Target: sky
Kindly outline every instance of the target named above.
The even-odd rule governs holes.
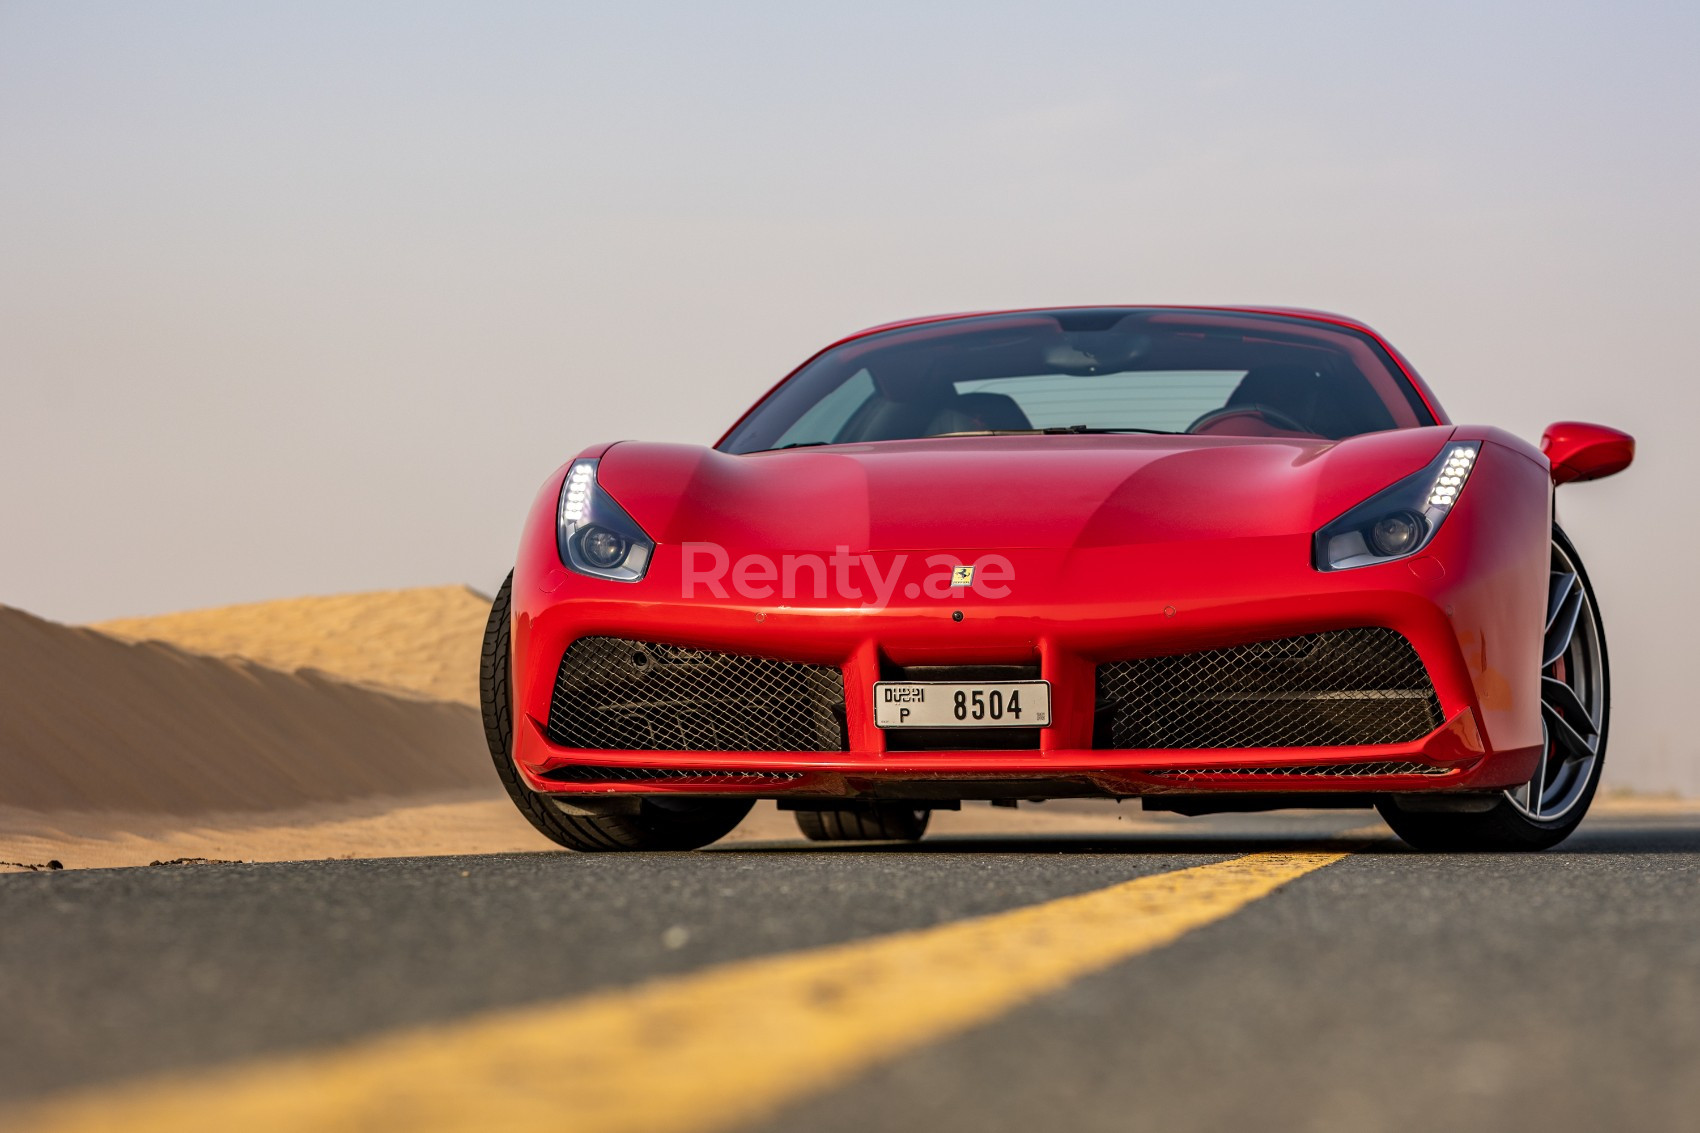
[[[1043,304],[1256,302],[1337,309],[1369,321],[1415,361],[1456,421],[1499,425],[1534,440],[1552,420],[1597,420],[1637,434],[1641,456],[1622,477],[1561,489],[1560,510],[1598,584],[1613,652],[1615,711],[1607,784],[1700,793],[1700,755],[1678,710],[1699,686],[1695,447],[1686,435],[1700,408],[1691,368],[1700,257],[1700,6],[1679,3],[903,4],[152,3],[0,0],[0,602],[70,622],[288,596],[461,581],[491,592],[508,569],[529,499],[551,470],[587,444],[626,437],[711,443],[757,394],[834,336],[909,314]]]

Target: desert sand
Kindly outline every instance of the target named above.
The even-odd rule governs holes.
[[[473,706],[349,683],[313,670],[286,672],[244,660],[211,657],[157,642],[125,642],[98,632],[51,623],[16,610],[0,608],[0,805],[39,811],[65,808],[189,816],[216,811],[268,811],[382,795],[424,793],[482,787],[488,778],[480,721]]]
[[[395,688],[469,705],[478,703],[475,665],[492,599],[462,585],[279,600],[96,623],[90,628],[126,639],[166,642],[194,652],[245,659],[286,671],[312,669],[353,681]]]
[[[464,587],[232,607],[224,630],[216,610],[127,623],[139,637],[146,622],[157,622],[156,638],[172,635],[230,655],[216,656],[157,640],[126,640],[97,630],[63,625],[0,606],[0,859],[18,868],[58,861],[68,866],[129,864],[183,857],[235,857],[245,860],[403,852],[443,852],[446,846],[537,848],[548,844],[493,803],[507,806],[491,773],[475,702],[475,671],[486,603]],[[469,833],[479,823],[493,826],[490,834]]]

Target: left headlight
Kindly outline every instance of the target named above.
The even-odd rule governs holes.
[[[1479,442],[1450,442],[1430,465],[1357,505],[1318,530],[1314,537],[1314,565],[1319,571],[1341,570],[1387,562],[1416,554],[1428,545],[1457,501],[1479,453]]]
[[[643,577],[655,546],[652,540],[612,497],[597,484],[595,459],[575,460],[563,482],[558,507],[558,546],[561,562],[581,574],[618,581],[635,581]]]

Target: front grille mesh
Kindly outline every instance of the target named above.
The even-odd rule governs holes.
[[[1194,767],[1152,769],[1143,773],[1156,777],[1355,777],[1407,775],[1440,776],[1452,774],[1455,769],[1413,762],[1384,761],[1349,763],[1293,765]]]
[[[559,668],[546,731],[551,740],[559,745],[588,749],[698,751],[836,751],[845,749],[843,681],[839,668],[607,637],[584,637],[570,645]]]
[[[1297,636],[1228,648],[1110,663],[1098,667],[1099,748],[1216,748],[1297,747],[1404,743],[1421,738],[1442,723],[1438,700],[1423,664],[1408,641],[1390,628],[1366,627]]]

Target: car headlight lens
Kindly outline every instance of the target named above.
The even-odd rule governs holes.
[[[1371,549],[1382,556],[1395,557],[1410,552],[1421,540],[1426,528],[1423,518],[1411,512],[1402,511],[1378,520],[1370,530],[1368,542]]]
[[[1479,442],[1450,442],[1429,466],[1364,501],[1320,529],[1314,537],[1314,564],[1318,570],[1340,570],[1386,562],[1414,555],[1428,545],[1458,499],[1479,453]]]
[[[562,563],[582,574],[618,581],[635,581],[643,577],[655,545],[643,530],[596,481],[597,460],[575,460],[563,482],[558,511],[558,548]]]
[[[618,566],[626,559],[630,545],[628,541],[608,529],[596,526],[584,528],[578,538],[578,546],[590,563],[600,569],[608,569]]]

